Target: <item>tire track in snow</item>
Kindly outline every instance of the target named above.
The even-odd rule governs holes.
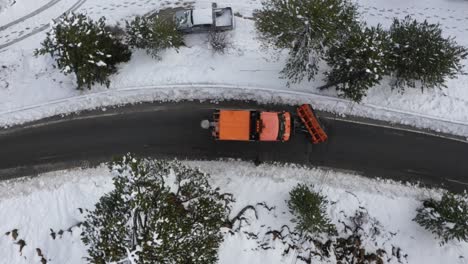
[[[21,41],[42,31],[46,29],[51,25],[49,24],[47,24],[42,26],[19,38],[13,40],[4,44],[0,45],[0,50],[1,50],[12,45]],[[58,19],[61,15],[72,12],[76,10],[84,4],[87,0],[78,0],[74,5],[67,10],[54,20]]]
[[[30,18],[39,14],[48,9],[56,4],[62,0],[51,0],[51,1],[34,11],[9,23],[0,27],[0,31],[2,31],[12,26],[22,22]]]

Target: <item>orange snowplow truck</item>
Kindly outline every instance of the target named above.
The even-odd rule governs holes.
[[[212,128],[212,134],[216,140],[241,141],[288,141],[294,129],[294,121],[292,115],[288,111],[275,112],[251,110],[240,110],[220,109],[214,111],[213,121],[203,120],[201,124],[204,129]],[[304,128],[303,130],[308,132],[312,138],[312,143],[316,144],[327,140],[327,136],[320,125],[310,105],[302,105],[297,109],[297,113]]]
[[[217,110],[214,114],[214,118],[213,135],[216,139],[221,140],[248,141],[288,141],[291,134],[291,117],[289,112],[266,112],[247,110]]]

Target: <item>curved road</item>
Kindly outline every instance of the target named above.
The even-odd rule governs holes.
[[[223,157],[231,157],[252,160],[290,162],[349,170],[368,176],[413,181],[421,181],[429,185],[442,185],[457,192],[468,186],[468,143],[430,135],[408,131],[404,129],[363,124],[372,121],[366,120],[355,121],[339,119],[328,113],[318,113],[329,134],[329,140],[326,144],[311,145],[304,134],[295,134],[290,142],[282,143],[238,142],[219,142],[213,140],[209,132],[200,128],[200,121],[211,116],[213,109],[222,107],[231,108],[287,109],[294,112],[294,108],[285,106],[258,106],[251,103],[231,102],[216,104],[206,103],[185,102],[183,103],[145,104],[112,109],[105,112],[92,111],[62,118],[53,118],[22,126],[0,131],[0,179],[6,179],[51,170],[83,165],[93,165],[110,160],[112,156],[129,152],[158,157],[174,157],[196,159],[213,159]]]

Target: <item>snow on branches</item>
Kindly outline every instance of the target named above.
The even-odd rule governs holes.
[[[42,43],[42,47],[35,51],[35,56],[49,54],[55,59],[57,66],[63,73],[68,74],[74,73],[76,77],[77,87],[79,89],[86,87],[89,89],[96,83],[103,84],[109,87],[110,83],[109,76],[117,71],[116,64],[127,61],[131,58],[131,53],[127,46],[119,42],[109,31],[106,27],[104,16],[97,21],[94,21],[82,14],[69,13],[62,16],[57,20],[52,22],[51,29],[47,34],[46,38]]]
[[[228,222],[229,204],[232,200],[230,196],[220,193],[218,189],[212,187],[208,181],[209,176],[197,169],[193,169],[183,165],[177,161],[168,161],[140,159],[128,154],[109,165],[115,176],[114,181],[115,189],[101,198],[93,211],[89,211],[83,226],[82,240],[88,246],[89,260],[93,263],[101,263],[130,261],[134,263],[216,263],[218,246],[223,239],[223,235],[220,231]]]

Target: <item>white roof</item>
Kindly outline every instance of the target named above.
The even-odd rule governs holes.
[[[193,11],[192,9],[193,24],[196,25],[209,24],[213,24],[213,20],[212,9],[194,9]]]

